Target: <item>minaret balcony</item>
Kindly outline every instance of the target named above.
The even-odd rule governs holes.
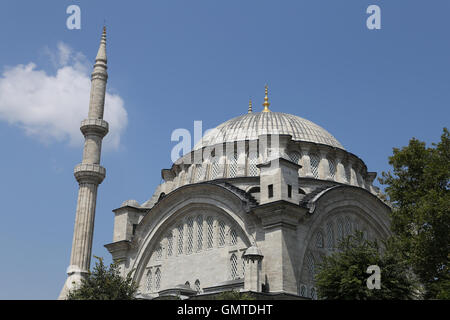
[[[86,119],[81,122],[81,124],[80,129],[84,136],[91,135],[97,135],[101,137],[102,139],[108,133],[109,129],[109,123],[102,119]]]
[[[103,167],[97,164],[83,164],[83,163],[77,165],[74,170],[74,175],[76,179],[79,183],[89,183],[100,184],[104,179],[106,175],[106,169]]]

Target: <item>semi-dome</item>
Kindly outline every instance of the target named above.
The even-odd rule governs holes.
[[[246,140],[256,140],[260,134],[270,134],[291,135],[294,141],[303,141],[316,143],[338,148],[345,150],[339,141],[327,131],[318,125],[306,119],[293,115],[280,112],[253,112],[234,118],[223,123],[206,133],[201,141],[196,145],[194,149],[199,149],[206,146],[210,146],[222,143],[232,142]]]

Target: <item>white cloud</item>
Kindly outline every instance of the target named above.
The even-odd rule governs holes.
[[[47,48],[46,52],[57,69],[55,75],[51,75],[44,71],[38,69],[34,63],[7,68],[0,77],[0,119],[19,126],[29,135],[33,136],[46,143],[67,141],[74,146],[79,146],[83,144],[84,139],[79,129],[80,122],[87,117],[89,104],[90,90],[90,84],[89,63],[83,54],[75,52],[64,43],[58,43],[56,54]],[[127,115],[122,98],[116,94],[106,93],[104,119],[109,122],[110,130],[104,141],[105,148],[117,149],[120,144],[120,137],[127,125]]]

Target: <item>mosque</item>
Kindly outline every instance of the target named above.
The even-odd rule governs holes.
[[[145,203],[140,204],[134,200],[126,200],[114,212],[113,242],[105,245],[113,259],[120,262],[121,271],[124,276],[133,269],[134,280],[139,284],[138,298],[151,299],[174,295],[184,298],[201,298],[225,291],[234,290],[279,298],[317,298],[314,276],[321,258],[335,251],[340,239],[358,229],[369,239],[383,239],[389,235],[389,207],[380,199],[379,190],[372,184],[377,174],[368,170],[362,159],[346,150],[339,141],[323,128],[301,117],[271,110],[267,85],[262,111],[254,111],[251,103],[247,113],[227,121],[208,132],[192,150],[173,163],[170,168],[161,170],[163,181]],[[75,167],[75,177],[80,184],[70,267],[67,271],[69,276],[59,297],[64,298],[71,287],[89,271],[97,189],[105,177],[106,171],[100,164],[101,143],[108,130],[108,123],[103,120],[104,100],[107,79],[106,34],[104,30],[92,77],[91,97],[88,118],[81,123],[81,130],[86,139],[82,163]]]

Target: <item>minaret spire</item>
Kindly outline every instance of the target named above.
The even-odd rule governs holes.
[[[104,180],[106,173],[105,168],[100,165],[101,149],[103,137],[108,133],[109,127],[108,123],[103,120],[106,86],[108,77],[107,70],[106,41],[106,28],[104,26],[99,49],[91,78],[91,89],[88,118],[82,121],[80,129],[85,138],[85,140],[82,163],[76,166],[74,170],[74,175],[79,185],[78,198],[70,264],[67,270],[68,276],[59,298],[64,300],[72,288],[76,285],[80,283],[81,278],[85,277],[89,271],[91,256],[98,185]]]
[[[268,87],[269,86],[265,85],[265,92],[264,103],[262,104],[264,107],[264,108],[262,112],[270,112],[269,108],[268,108],[270,105],[268,98]]]
[[[252,100],[251,99],[249,100],[248,113],[252,113]]]

